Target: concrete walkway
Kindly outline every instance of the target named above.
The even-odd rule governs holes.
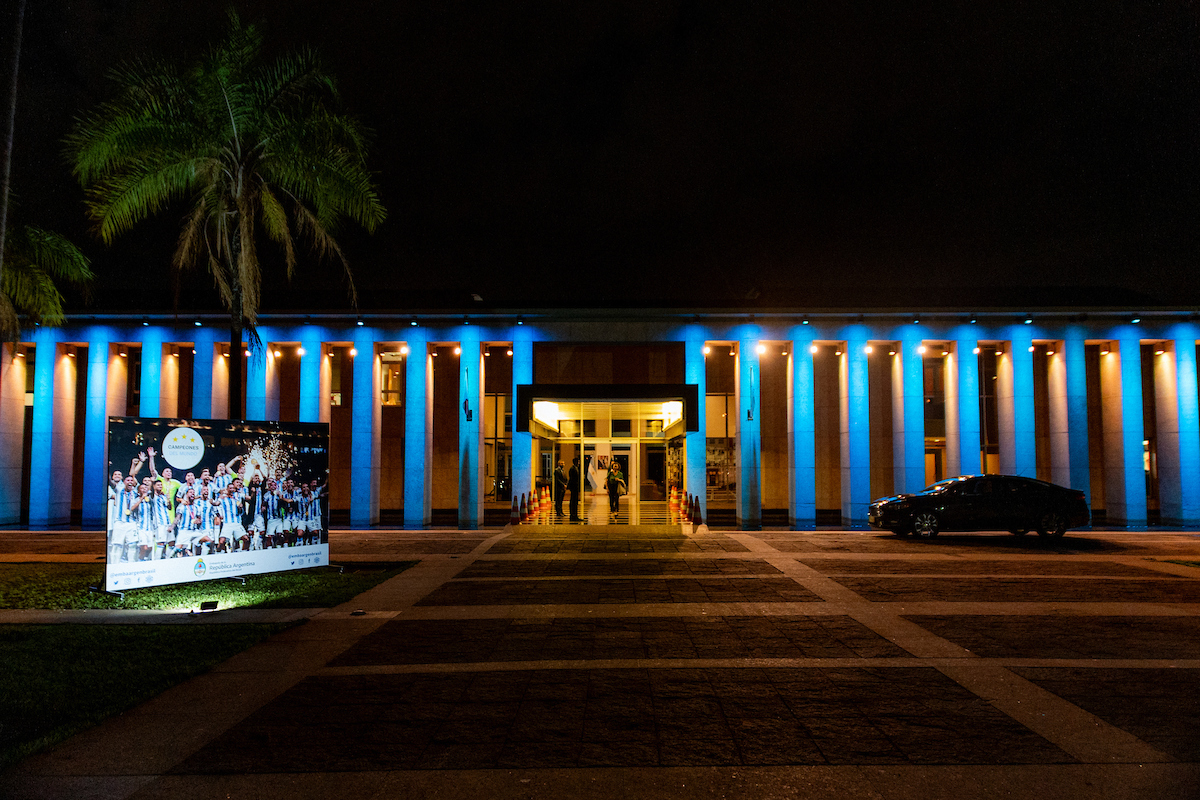
[[[1200,798],[1200,568],[1170,561],[1200,561],[1200,536],[1192,532],[1085,533],[1054,542],[996,534],[944,535],[933,541],[903,540],[875,532],[681,533],[678,529],[571,526],[476,532],[334,532],[333,561],[421,559],[419,565],[336,609],[311,613],[308,621],[0,776],[0,798],[365,798],[698,797],[946,798]],[[89,536],[28,535],[25,559],[88,554]],[[132,612],[108,612],[110,622],[135,621]],[[0,543],[0,559],[19,560],[23,555]],[[0,623],[23,615],[0,611]]]

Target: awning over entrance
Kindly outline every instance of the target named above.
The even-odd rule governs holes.
[[[519,432],[529,432],[532,418],[536,420],[535,403],[620,403],[659,404],[680,403],[679,412],[686,431],[699,431],[698,402],[698,387],[694,384],[526,384],[516,386],[517,394],[514,408],[515,414],[514,429]],[[668,414],[674,409],[668,408]]]

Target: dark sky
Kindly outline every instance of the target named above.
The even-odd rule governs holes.
[[[682,304],[774,306],[978,303],[991,291],[1005,302],[1031,305],[1134,298],[1131,290],[1169,304],[1200,302],[1199,25],[1195,2],[980,3],[728,2],[266,2],[237,3],[244,19],[261,23],[273,52],[306,43],[320,49],[341,85],[346,104],[377,132],[374,160],[390,218],[372,238],[348,230],[344,239],[366,308],[470,304],[473,291],[490,306]],[[92,308],[171,309],[169,260],[183,208],[106,249],[86,233],[81,193],[71,180],[59,146],[73,115],[105,95],[104,71],[136,52],[188,59],[221,31],[228,2],[137,0],[35,0],[28,7],[14,169],[22,216],[69,233],[93,256],[101,276]],[[344,296],[334,269],[306,263],[292,288],[270,279],[265,307],[318,307]],[[216,306],[203,274],[184,282],[180,309]]]

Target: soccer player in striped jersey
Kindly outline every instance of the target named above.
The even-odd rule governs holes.
[[[273,480],[268,480],[266,493],[264,492],[260,508],[265,524],[265,544],[266,548],[282,547],[285,542],[285,529],[283,516],[285,511],[277,483]]]
[[[218,463],[215,474],[212,480],[218,489],[224,489],[237,477],[237,473],[233,471],[233,465],[241,459],[241,456],[237,456],[226,463]]]
[[[113,532],[109,547],[109,562],[129,561],[127,545],[137,545],[137,513],[136,508],[139,501],[136,479],[130,474],[123,478],[122,487],[116,491],[114,497],[114,512]]]
[[[152,489],[144,483],[138,487],[137,514],[138,550],[137,561],[150,561],[155,541],[157,524],[154,511]]]
[[[218,530],[217,545],[217,550],[230,552],[241,537],[245,535],[245,530],[241,523],[241,505],[237,490],[230,484],[220,491],[217,504],[222,523]]]
[[[170,539],[170,531],[172,523],[172,519],[169,502],[161,479],[153,480],[153,490],[148,500],[149,506],[150,525],[154,535],[151,559],[156,560],[166,558],[167,544]]]
[[[176,511],[174,556],[192,555],[198,536],[203,524],[203,512],[197,502],[194,489],[187,489],[184,493]]]

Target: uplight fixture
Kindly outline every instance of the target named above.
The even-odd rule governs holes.
[[[461,347],[457,346],[454,349],[454,354],[456,355],[460,355],[461,353]]]
[[[918,354],[925,354],[927,349],[925,345],[920,345],[917,349]]]
[[[297,350],[297,355],[302,356],[306,355],[306,351],[304,347],[299,347]]]
[[[977,355],[981,353],[981,348],[977,346],[973,348],[973,353]]]
[[[709,346],[705,345],[702,349],[703,355],[707,355],[711,352],[711,348]]]
[[[809,349],[811,354],[816,354],[820,351],[818,346],[814,344],[815,345],[811,345]]]
[[[357,354],[357,349],[352,347],[351,349],[350,347],[349,353],[350,357],[355,357]]]
[[[409,351],[409,349],[407,345],[401,346],[400,351],[401,355],[407,355]]]
[[[873,347],[869,344],[864,347],[864,353],[869,354],[873,353]]]
[[[757,344],[756,350],[759,355],[765,354],[767,352],[767,348],[765,344]]]

